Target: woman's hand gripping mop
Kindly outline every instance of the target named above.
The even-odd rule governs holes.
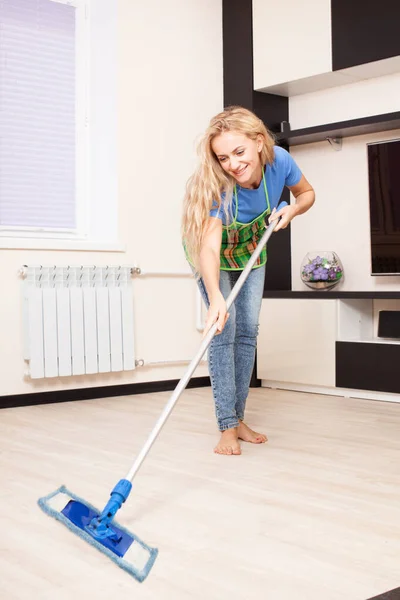
[[[156,439],[206,351],[217,330],[217,325],[215,322],[202,342],[197,354],[191,362],[185,374],[178,384],[149,437],[125,478],[120,480],[111,492],[109,501],[101,512],[83,499],[75,495],[63,486],[47,496],[39,499],[38,503],[42,510],[65,525],[74,533],[105,554],[119,566],[141,582],[148,576],[157,556],[158,550],[149,546],[114,520],[116,514],[128,497],[132,488],[132,482]],[[250,271],[274,230],[278,221],[274,220],[268,226],[227,300],[227,310],[232,305]]]

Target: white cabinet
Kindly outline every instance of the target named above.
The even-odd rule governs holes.
[[[335,386],[335,347],[337,324],[337,300],[323,299],[319,300],[301,299],[263,299],[260,317],[260,327],[257,348],[257,377],[263,380],[321,386]]]
[[[400,310],[400,294],[396,292],[329,292],[290,292],[279,292],[273,292],[276,296],[263,298],[260,320],[260,329],[257,350],[257,377],[268,387],[307,391],[322,391],[327,394],[343,395],[343,389],[347,395],[399,402],[400,394],[400,381],[397,368],[400,363],[400,339],[378,337],[379,310]]]
[[[261,90],[275,87],[279,89],[270,92],[291,96],[293,91],[287,84],[293,82],[303,82],[303,89],[310,91],[309,87],[304,86],[304,80],[322,74],[332,74],[331,27],[331,0],[315,0],[307,2],[302,2],[298,0],[280,0],[272,5],[264,0],[253,0],[253,46],[254,68],[254,90]],[[282,43],[283,34],[285,41]],[[299,91],[297,86],[294,91]],[[273,13],[273,21],[270,20]]]

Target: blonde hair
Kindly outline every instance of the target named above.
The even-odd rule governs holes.
[[[257,140],[258,136],[262,136],[263,144],[260,154],[261,165],[272,164],[274,157],[274,149],[275,141],[273,136],[267,129],[262,121],[253,112],[239,106],[232,106],[212,118],[207,129],[199,142],[197,150],[199,161],[196,169],[187,183],[183,206],[182,228],[182,237],[188,255],[197,272],[198,271],[200,250],[210,211],[213,204],[220,209],[222,204],[223,211],[227,216],[231,211],[232,197],[235,180],[222,168],[211,146],[213,139],[222,133],[228,131],[234,131],[244,134],[252,140]],[[223,192],[225,196],[223,203],[222,198]]]

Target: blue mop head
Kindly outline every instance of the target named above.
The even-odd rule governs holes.
[[[84,526],[86,522],[90,522],[102,513],[91,505],[68,490],[65,486],[61,486],[58,490],[38,500],[38,504],[45,513],[53,517],[65,525],[74,533],[109,557],[121,568],[129,573],[140,582],[144,581],[151,569],[159,551],[148,546],[136,536],[120,525],[112,521],[111,525],[119,541],[113,552],[113,545],[106,540],[102,542],[93,537]]]

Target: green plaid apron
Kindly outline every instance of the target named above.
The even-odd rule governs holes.
[[[220,258],[220,270],[229,271],[236,271],[243,270],[261,238],[266,227],[266,219],[271,213],[267,187],[263,169],[263,182],[267,207],[265,211],[249,223],[242,223],[237,220],[238,210],[238,200],[236,184],[234,188],[235,201],[236,205],[235,210],[235,216],[233,222],[227,226],[223,225]],[[267,250],[265,245],[253,268],[261,267],[267,262]],[[186,257],[189,263],[193,266],[184,244],[183,244]]]
[[[243,270],[252,254],[256,248],[263,234],[266,227],[266,217],[271,213],[268,192],[263,171],[263,181],[267,207],[265,211],[249,223],[242,223],[237,220],[238,210],[238,199],[236,185],[234,189],[235,201],[236,202],[235,215],[233,222],[227,226],[223,226],[220,259],[220,269],[226,271],[234,271]],[[265,264],[267,260],[267,250],[265,245],[253,268],[257,268]]]

